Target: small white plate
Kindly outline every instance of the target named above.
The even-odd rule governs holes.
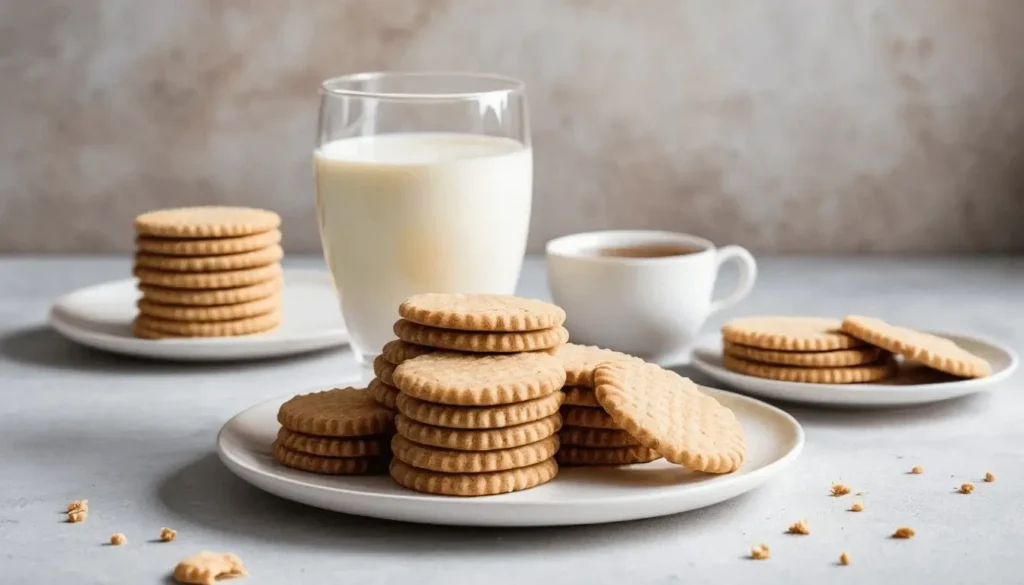
[[[326,272],[313,270],[285,269],[282,297],[283,323],[274,331],[257,335],[219,338],[147,340],[133,337],[130,325],[136,314],[136,302],[140,296],[135,279],[126,279],[80,289],[59,299],[50,310],[50,323],[59,333],[76,342],[105,351],[148,358],[185,361],[208,361],[241,360],[284,356],[319,350],[345,344],[348,338],[331,278]]]
[[[865,407],[894,407],[935,402],[965,396],[994,388],[1016,370],[1019,360],[1015,352],[1005,345],[968,336],[932,332],[932,334],[950,339],[963,348],[987,360],[994,371],[990,377],[975,379],[960,379],[905,361],[900,363],[900,372],[896,377],[883,383],[847,384],[821,384],[786,382],[759,378],[731,371],[723,367],[721,338],[717,335],[705,337],[693,352],[692,363],[697,369],[721,383],[745,393],[771,399],[826,406]]]
[[[325,476],[290,469],[272,461],[269,448],[278,431],[277,410],[288,397],[263,402],[236,415],[223,426],[218,437],[218,453],[226,466],[245,481],[280,497],[321,508],[364,516],[420,523],[475,526],[543,526],[593,524],[663,516],[701,508],[730,499],[755,488],[786,468],[800,455],[805,437],[797,421],[785,412],[757,400],[706,387],[705,391],[735,412],[746,433],[748,450],[746,463],[734,474],[717,476],[692,472],[663,460],[643,465],[608,468],[563,468],[552,482],[527,491],[477,498],[432,496],[403,489],[389,477]]]

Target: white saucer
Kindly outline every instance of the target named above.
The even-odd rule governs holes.
[[[50,324],[62,335],[81,344],[105,351],[149,358],[186,361],[211,361],[251,359],[286,356],[318,350],[345,344],[348,338],[331,278],[326,272],[313,270],[285,269],[282,303],[283,320],[281,326],[269,333],[249,336],[219,338],[146,340],[134,337],[131,331],[131,323],[136,313],[136,302],[139,297],[135,279],[126,279],[80,289],[59,299],[50,310]]]
[[[431,496],[404,489],[387,477],[323,476],[290,469],[273,462],[269,448],[278,431],[277,410],[288,397],[263,402],[236,415],[222,427],[218,437],[219,457],[231,471],[255,486],[286,499],[338,512],[402,521],[437,524],[477,526],[543,526],[593,524],[656,517],[697,509],[730,499],[755,488],[783,470],[800,455],[805,437],[797,421],[785,412],[754,399],[710,388],[704,390],[737,413],[746,433],[748,451],[746,464],[734,474],[716,476],[691,472],[663,460],[649,464],[614,468],[563,468],[553,482],[522,492],[477,498]]]
[[[990,377],[975,379],[960,379],[914,364],[902,361],[900,373],[892,380],[875,384],[819,384],[786,382],[759,378],[730,371],[723,366],[721,338],[717,335],[705,337],[692,354],[692,363],[697,369],[721,383],[745,393],[766,398],[817,405],[859,407],[892,407],[935,402],[965,396],[994,388],[1016,370],[1019,360],[1015,352],[1005,345],[966,336],[932,332],[932,334],[950,339],[965,349],[987,360],[994,371]]]

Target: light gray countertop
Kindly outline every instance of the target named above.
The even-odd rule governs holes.
[[[220,464],[214,452],[214,437],[225,420],[251,404],[357,373],[348,350],[257,363],[194,365],[142,361],[94,352],[63,340],[44,324],[52,300],[78,287],[127,276],[129,260],[8,257],[0,263],[0,583],[163,583],[178,560],[202,549],[233,551],[242,557],[252,576],[241,583],[680,583],[876,582],[885,577],[908,583],[1004,583],[1019,579],[1024,519],[1024,373],[1019,373],[992,393],[924,407],[883,411],[817,410],[783,404],[804,426],[808,441],[803,455],[787,472],[751,494],[695,513],[613,525],[548,529],[466,529],[401,524],[330,513],[281,500],[243,483]],[[710,332],[732,315],[762,313],[837,315],[857,313],[888,318],[910,326],[979,335],[1004,342],[1020,352],[1024,343],[1024,259],[761,259],[760,281],[749,299],[707,325]],[[520,292],[547,297],[541,261],[528,260]],[[852,499],[827,497],[831,482],[839,480],[864,493],[865,512],[845,512]],[[85,524],[64,524],[61,511],[68,500],[89,498],[91,515]],[[980,485],[970,497],[953,492],[962,481],[978,481],[988,469],[999,475],[996,483]],[[751,545],[769,543],[773,557],[764,563],[746,560]],[[782,534],[790,522],[808,518],[813,534],[803,537]],[[887,538],[900,524],[914,527],[918,537],[905,542]],[[177,542],[153,543],[163,525],[178,530]],[[130,544],[119,548],[103,546],[114,532],[125,532]],[[852,566],[836,566],[841,551],[850,552]],[[905,474],[915,463],[926,467],[924,476]],[[703,383],[711,382],[687,368],[681,369]],[[312,259],[291,264],[320,265]]]

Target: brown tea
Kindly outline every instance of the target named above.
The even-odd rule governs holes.
[[[658,258],[687,255],[702,252],[702,248],[680,244],[638,244],[629,246],[611,246],[594,248],[588,251],[589,255],[604,257],[639,258]]]

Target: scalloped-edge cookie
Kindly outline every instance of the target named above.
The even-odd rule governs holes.
[[[401,393],[397,388],[384,382],[379,378],[373,378],[368,385],[368,390],[371,394],[374,400],[379,404],[393,411],[397,409],[397,399]]]
[[[323,437],[294,432],[282,427],[278,432],[276,443],[281,446],[291,451],[326,457],[344,457],[348,458],[377,456],[388,452],[389,439],[387,436],[342,438]]]
[[[518,332],[469,332],[436,328],[418,324],[401,318],[394,324],[393,331],[398,338],[412,344],[464,352],[483,353],[507,353],[530,352],[552,349],[567,342],[569,338],[568,330],[561,326],[542,330]]]
[[[646,447],[641,446],[603,447],[561,446],[556,456],[556,460],[560,465],[571,466],[613,466],[635,464],[651,462],[661,458],[658,453]]]
[[[566,373],[566,385],[593,388],[592,379],[593,369],[602,363],[622,361],[626,362],[643,363],[640,358],[619,352],[594,346],[589,346],[567,343],[556,348],[551,353],[563,362]]]
[[[133,322],[133,334],[138,337],[147,338],[178,337],[224,337],[250,335],[269,331],[277,327],[281,322],[282,316],[279,310],[275,310],[266,314],[227,321],[201,322],[197,321],[180,321],[157,318],[143,313],[138,314]]]
[[[397,339],[388,342],[383,346],[381,354],[387,361],[396,366],[416,357],[438,351],[438,349],[409,343]]]
[[[546,396],[513,404],[477,407],[473,406],[456,406],[437,404],[421,400],[404,393],[397,394],[396,403],[398,411],[409,418],[422,423],[438,427],[468,429],[483,429],[502,428],[539,420],[557,413],[564,397],[559,393],[555,392]]]
[[[788,382],[834,384],[849,384],[875,382],[895,376],[898,369],[895,360],[887,359],[878,363],[844,367],[828,368],[820,368],[789,366],[780,366],[755,362],[725,354],[722,359],[724,367],[735,372],[756,377]]]
[[[551,458],[559,449],[559,438],[554,435],[533,443],[512,448],[487,451],[462,451],[442,449],[415,443],[400,435],[395,435],[391,444],[393,454],[396,459],[416,468],[448,473],[482,473],[527,467]]]
[[[389,434],[394,428],[394,412],[378,404],[366,389],[346,387],[295,396],[281,405],[278,414],[278,422],[289,430],[310,435],[333,437],[360,437],[374,435]]]
[[[172,272],[141,267],[137,267],[132,271],[141,284],[176,289],[228,289],[248,286],[281,279],[282,275],[282,270],[279,264],[275,263],[265,266],[236,270],[212,272],[194,273]]]
[[[277,229],[247,236],[201,239],[186,239],[146,236],[137,236],[135,243],[136,253],[140,252],[170,256],[213,256],[235,254],[257,250],[280,244],[281,238],[281,232]]]
[[[627,447],[640,445],[638,441],[628,433],[619,429],[603,429],[571,426],[565,423],[559,433],[560,441],[564,445],[598,448]]]
[[[134,223],[136,232],[141,235],[174,238],[212,238],[245,236],[277,229],[281,222],[280,217],[274,212],[255,208],[222,206],[199,206],[156,210],[136,216]]]
[[[502,494],[529,489],[550,481],[558,474],[558,466],[553,458],[527,467],[496,472],[452,474],[417,469],[394,458],[390,467],[390,475],[399,484],[411,490],[430,494],[467,497]]]
[[[279,308],[281,303],[281,295],[274,295],[260,299],[228,305],[206,306],[172,305],[154,302],[144,297],[138,300],[137,305],[140,313],[156,318],[174,321],[195,322],[205,322],[228,321],[240,319],[245,319],[273,312]]]
[[[563,406],[560,410],[564,424],[570,426],[598,429],[620,429],[612,417],[601,408],[584,407],[574,406]]]
[[[562,425],[560,416],[555,414],[540,420],[509,427],[493,429],[475,429],[471,430],[446,428],[420,423],[399,413],[395,420],[397,433],[419,444],[447,449],[465,451],[486,451],[512,448],[536,442],[551,436],[558,432]]]
[[[764,349],[790,351],[825,351],[857,347],[865,345],[862,341],[841,331],[842,322],[836,319],[813,317],[781,316],[755,316],[734,319],[726,323],[721,329],[723,340],[746,346]]]
[[[272,458],[284,466],[308,472],[326,475],[363,475],[383,473],[387,465],[387,457],[326,457],[290,450],[275,441],[272,446]]]
[[[233,254],[213,256],[174,256],[145,253],[136,253],[134,259],[134,266],[170,272],[195,273],[227,271],[246,269],[264,266],[278,262],[283,258],[283,251],[280,246],[275,245],[258,250]]]
[[[565,372],[560,361],[545,353],[502,354],[481,356],[447,352],[435,352],[406,361],[397,367],[392,376],[395,386],[410,396],[430,402],[442,404],[474,406],[509,404],[534,399],[559,391],[564,384]]]
[[[565,396],[564,405],[598,408],[600,407],[592,388],[580,386],[567,386],[562,389]]]
[[[386,384],[394,386],[393,374],[396,366],[381,355],[377,355],[373,360],[372,367],[374,373],[376,377]]]
[[[807,367],[842,367],[860,365],[876,362],[887,356],[889,353],[877,347],[867,347],[817,352],[804,352],[767,350],[739,345],[725,340],[723,344],[723,352],[742,359],[776,365],[783,365]]]
[[[841,326],[845,332],[867,342],[927,366],[955,376],[978,378],[991,375],[991,365],[985,360],[967,351],[948,339],[902,327],[892,325],[880,319],[852,315],[845,318]]]
[[[562,326],[566,317],[565,311],[556,305],[539,300],[509,295],[481,294],[429,293],[412,296],[399,306],[399,315],[406,320],[423,325],[444,329],[483,332],[510,332],[533,331]]]
[[[238,304],[266,298],[280,294],[283,286],[283,280],[279,277],[263,282],[234,288],[205,290],[197,289],[177,289],[144,284],[139,284],[138,288],[143,294],[143,298],[152,302],[170,305],[203,306],[214,306]]]

